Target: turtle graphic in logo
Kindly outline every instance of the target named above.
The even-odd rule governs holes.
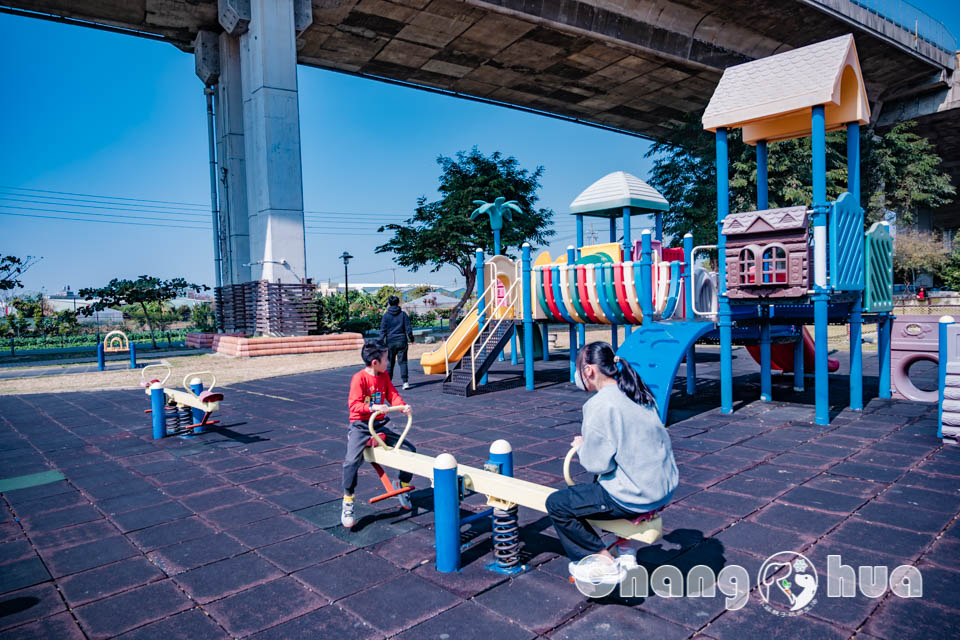
[[[764,608],[777,615],[786,616],[796,616],[805,613],[816,603],[815,598],[818,586],[818,578],[816,570],[810,560],[803,555],[792,551],[784,551],[772,555],[765,560],[758,573],[758,585]]]

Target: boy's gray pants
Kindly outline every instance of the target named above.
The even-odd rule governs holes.
[[[348,426],[347,446],[343,466],[343,490],[345,495],[353,495],[356,486],[358,471],[363,462],[363,450],[371,437],[366,422],[354,421]],[[386,421],[375,423],[375,431],[385,434],[387,444],[393,446],[400,436],[386,427]],[[408,472],[399,472],[398,479],[402,482],[410,483],[413,475]],[[401,444],[401,448],[415,453],[416,449],[407,439]]]

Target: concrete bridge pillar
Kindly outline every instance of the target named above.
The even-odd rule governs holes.
[[[241,69],[239,39],[226,33],[220,33],[218,41],[220,64],[220,74],[216,96],[217,131],[218,135],[217,152],[219,164],[219,199],[221,211],[221,232],[224,237],[224,284],[240,284],[251,280],[251,269],[247,265],[251,262],[247,196]]]
[[[252,280],[297,283],[306,277],[296,49],[296,34],[310,24],[309,0],[219,0],[219,20],[227,32],[220,37],[222,66],[219,97],[221,157],[227,173],[221,172],[221,190],[226,191],[230,228],[230,274],[233,283]]]

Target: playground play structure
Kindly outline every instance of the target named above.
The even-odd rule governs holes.
[[[163,386],[172,374],[172,368],[164,363],[145,366],[141,371],[141,384],[150,400],[150,408],[143,412],[151,414],[153,439],[159,439],[169,436],[193,437],[206,431],[207,427],[218,424],[218,420],[209,420],[213,412],[219,410],[219,404],[223,399],[223,394],[212,390],[216,385],[216,376],[211,371],[202,371],[185,374],[182,382],[184,391]],[[162,379],[148,377],[147,370],[160,369],[165,372]],[[202,376],[209,375],[211,379],[210,387],[204,389]]]
[[[130,369],[137,369],[136,344],[129,341],[127,336],[123,331],[115,330],[106,334],[102,342],[97,345],[98,371],[105,371],[105,353],[112,353],[129,352],[130,362]]]
[[[442,347],[420,359],[426,373],[445,374],[444,391],[468,395],[485,386],[486,373],[512,334],[522,333],[523,353],[533,355],[535,338],[546,323],[569,324],[571,381],[577,349],[585,344],[585,324],[612,324],[612,343],[617,348],[617,326],[624,325],[625,340],[616,353],[631,363],[654,393],[662,419],[666,419],[672,384],[681,361],[687,361],[687,394],[695,393],[696,343],[706,341],[720,344],[721,412],[733,412],[732,346],[743,343],[760,364],[761,400],[772,400],[771,370],[794,371],[794,390],[803,391],[805,371],[815,374],[815,423],[829,424],[828,372],[840,366],[828,358],[827,325],[850,324],[850,408],[863,409],[861,324],[875,321],[879,326],[880,397],[890,397],[890,349],[893,302],[892,240],[886,223],[876,223],[864,234],[860,192],[859,126],[869,121],[869,106],[853,38],[847,35],[726,69],[703,117],[704,128],[715,133],[717,161],[718,245],[694,247],[691,234],[683,237],[683,247],[663,247],[661,212],[670,208],[664,197],[640,180],[621,171],[601,178],[570,205],[577,222],[577,244],[555,259],[545,252],[533,260],[525,244],[519,262],[498,254],[489,259],[477,251],[477,302]],[[812,139],[813,198],[809,206],[768,208],[767,143],[808,136]],[[757,148],[757,211],[729,212],[728,131],[740,127],[745,142]],[[833,202],[826,198],[826,132],[845,128],[847,133],[847,189]],[[608,218],[610,226],[610,243],[583,246],[584,217]],[[638,214],[654,214],[654,228],[645,230],[636,244],[631,235],[631,217]],[[698,259],[711,249],[717,252],[717,274],[700,267]],[[534,389],[533,357],[524,357],[525,388]],[[617,218],[622,218],[622,242],[617,241]],[[814,324],[813,339],[803,328]]]
[[[412,425],[412,412],[408,412],[406,425],[394,446],[388,446],[374,429],[375,418],[382,414],[408,410],[408,406],[395,406],[372,414],[368,423],[371,437],[364,451],[364,458],[373,465],[382,481],[385,477],[383,466],[432,479],[435,519],[436,569],[440,572],[455,572],[460,569],[461,527],[483,519],[492,518],[493,544],[496,561],[487,568],[506,573],[521,572],[519,529],[517,514],[520,505],[546,514],[546,499],[555,489],[513,477],[512,449],[507,441],[499,440],[491,444],[489,458],[482,469],[459,464],[451,454],[445,453],[433,457],[400,449]],[[592,526],[617,536],[617,542],[631,540],[652,544],[662,535],[662,520],[657,516],[650,519],[589,521]],[[461,518],[460,501],[471,494],[485,495],[489,509]],[[385,493],[370,499],[371,503],[414,489],[409,487],[397,490],[384,480]],[[564,475],[568,484],[573,484],[568,469],[575,450],[571,450],[564,460]]]

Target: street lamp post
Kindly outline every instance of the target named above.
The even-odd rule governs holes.
[[[344,264],[345,280],[346,315],[345,325],[348,323],[350,318],[349,313],[349,292],[348,269],[349,260],[354,257],[345,250],[340,257]]]

